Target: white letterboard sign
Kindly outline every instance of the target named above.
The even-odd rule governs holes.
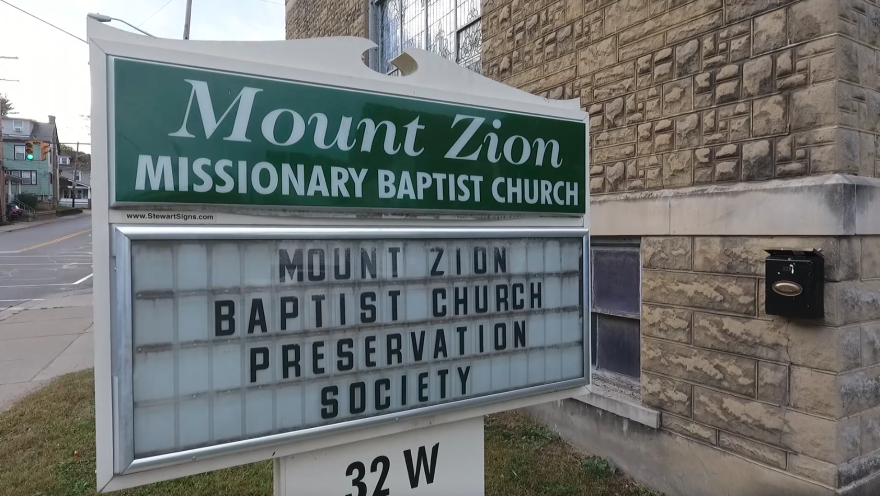
[[[160,234],[124,236],[130,258],[131,416],[133,455],[137,459],[348,422],[357,419],[407,415],[521,395],[543,393],[554,385],[573,386],[585,384],[585,331],[583,255],[586,230],[458,231],[432,235],[431,230],[385,232],[328,230],[320,237],[296,232],[257,235],[258,229],[238,229],[235,235],[216,234],[165,240]]]

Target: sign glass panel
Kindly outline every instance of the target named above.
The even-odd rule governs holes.
[[[585,378],[583,267],[583,236],[543,238],[428,239],[424,238],[273,240],[212,239],[186,240],[131,239],[131,246],[133,445],[135,459],[412,410]]]

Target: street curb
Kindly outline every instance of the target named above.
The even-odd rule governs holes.
[[[64,298],[69,296],[73,296],[92,293],[93,289],[79,289],[51,295],[43,299],[34,299],[27,301],[22,304],[7,308],[0,312],[0,322],[1,322],[17,314],[45,301]]]
[[[0,226],[0,235],[7,233],[15,232],[26,229],[53,223],[67,219],[73,219],[83,215],[88,215],[84,212],[84,213],[58,217],[49,221],[43,222],[38,221],[30,222],[23,224],[19,224],[23,227],[18,227],[14,229],[2,230],[4,226]]]

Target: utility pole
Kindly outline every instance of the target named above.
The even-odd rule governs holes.
[[[79,146],[81,144],[77,141],[76,147],[76,151],[74,159],[73,171],[72,178],[72,188],[71,197],[72,203],[71,207],[75,209],[77,187],[77,183],[76,176],[77,166],[79,151]]]
[[[188,40],[190,35],[191,12],[192,4],[192,0],[187,0],[186,9],[184,30],[183,39]]]

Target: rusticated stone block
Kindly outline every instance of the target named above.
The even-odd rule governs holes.
[[[677,308],[655,306],[648,304],[643,304],[641,318],[641,331],[644,336],[651,336],[669,340],[687,343],[691,343],[691,311]]]
[[[758,362],[758,398],[762,400],[781,405],[787,404],[788,400],[788,391],[789,375],[787,366],[768,362]]]
[[[693,392],[694,412],[694,420],[757,440],[779,446],[783,433],[786,411],[782,408],[764,404],[714,391],[696,387]]]
[[[787,31],[786,26],[786,9],[778,9],[778,10],[756,17],[754,22],[753,45],[753,49],[756,54],[763,53],[774,50],[783,46],[787,43],[786,36]]]
[[[834,372],[840,372],[850,370],[860,366],[860,331],[859,326],[842,327],[843,328],[813,326],[791,323],[786,328],[789,344],[788,351],[792,364]]]
[[[860,452],[860,422],[858,417],[835,420],[830,420],[792,410],[787,410],[784,416],[784,423],[780,445],[795,452],[833,463],[840,463],[858,456]],[[695,397],[695,410],[699,404],[699,399]]]
[[[693,87],[690,79],[682,79],[665,84],[663,88],[663,115],[667,116],[685,112],[689,112],[693,110]]]
[[[696,1],[670,11],[620,32],[620,39],[621,44],[626,44],[650,35],[656,34],[665,30],[670,26],[674,26],[717,10],[721,8],[722,4],[722,0],[696,0]]]
[[[772,60],[771,56],[767,55],[745,62],[743,66],[743,97],[751,97],[766,94],[773,91]]]
[[[786,453],[781,450],[737,436],[732,435],[724,432],[719,432],[719,447],[765,464],[784,469],[786,465]]]
[[[693,150],[684,151],[671,153],[664,155],[663,166],[663,176],[664,186],[669,187],[675,187],[688,186],[693,184]]]
[[[792,92],[791,97],[792,113],[791,122],[793,131],[812,129],[832,125],[837,122],[837,94],[834,80],[810,86],[804,89]]]
[[[699,114],[689,114],[676,120],[675,125],[675,146],[677,149],[694,147],[699,145]]]
[[[694,242],[695,248],[694,270],[698,271],[746,275],[763,276],[765,272],[764,260],[767,256],[765,249],[782,246],[807,249],[820,249],[825,259],[825,281],[851,280],[858,277],[859,250],[857,246],[832,237],[697,237]],[[716,157],[736,156],[736,148],[731,144],[716,150]]]
[[[620,191],[624,189],[624,169],[625,167],[624,162],[620,161],[607,168],[606,179],[606,191]]]
[[[620,0],[613,3],[606,9],[606,13],[604,21],[605,29],[607,33],[616,33],[627,27],[642,21],[647,18],[648,10],[647,2],[643,0]]]
[[[675,50],[676,77],[681,77],[696,73],[700,69],[699,58],[699,41],[695,39],[677,46]]]
[[[778,361],[789,361],[788,347],[787,324],[782,322],[747,319],[729,316],[695,312],[693,328],[695,345],[716,350],[742,354],[760,358]]]
[[[604,177],[595,177],[590,179],[590,193],[599,193],[604,192],[605,188],[604,186],[605,182]]]
[[[691,237],[647,237],[642,239],[641,248],[642,252],[643,266],[647,268],[679,270],[690,270],[692,263]]]
[[[787,123],[788,115],[787,100],[781,95],[774,95],[767,98],[760,99],[753,101],[753,132],[755,137],[759,137],[783,133],[787,131]]]
[[[788,471],[792,473],[823,484],[832,487],[837,487],[838,473],[838,469],[836,465],[801,454],[788,453]]]
[[[643,372],[641,376],[641,399],[643,404],[667,411],[687,416],[691,415],[691,385],[681,382],[649,374]]]
[[[705,184],[713,182],[713,176],[714,172],[713,167],[709,166],[710,167],[702,167],[694,169],[694,184]]]
[[[773,165],[770,141],[765,140],[759,141],[747,142],[742,145],[742,174],[743,180],[760,180],[772,178],[773,173]]]
[[[880,323],[871,323],[861,325],[861,358],[863,367],[880,363]]]
[[[741,36],[741,37],[732,39],[730,42],[730,47],[729,58],[730,62],[734,62],[748,58],[750,55],[750,36]]]
[[[756,362],[749,359],[648,338],[643,338],[641,353],[642,369],[727,390],[741,394],[754,396],[756,388]]]
[[[716,104],[722,104],[738,100],[740,97],[740,83],[738,79],[717,84],[715,94],[716,100]]]
[[[880,236],[866,236],[861,239],[861,273],[863,279],[873,279],[880,278]]]
[[[678,434],[712,444],[716,444],[717,431],[709,427],[675,416],[663,413],[661,417],[662,428]]]
[[[792,406],[801,410],[834,418],[839,417],[840,407],[840,396],[836,375],[807,368],[791,367],[791,379],[790,401]]]
[[[642,299],[646,302],[703,308],[747,315],[755,315],[756,307],[756,279],[691,273],[682,273],[653,270],[644,270],[642,281]]]
[[[840,405],[840,416],[853,415],[860,412],[880,405],[880,366],[875,366],[840,376],[839,381],[839,390],[835,388],[835,400],[839,399]]]
[[[789,3],[792,0],[729,0],[725,5],[726,18],[728,19],[728,22],[733,22],[750,17],[754,15]]]
[[[814,39],[833,32],[837,25],[837,12],[838,2],[834,0],[803,0],[792,4],[790,11],[790,36],[792,44]]]
[[[581,76],[594,72],[617,63],[617,38],[612,36],[589,46],[579,52],[578,75]]]
[[[851,281],[826,284],[825,300],[826,314],[825,321],[837,325],[867,322],[880,320],[880,280],[872,280],[868,281]]]
[[[715,163],[715,180],[719,182],[731,181],[735,181],[740,178],[739,161],[735,160],[733,161],[720,161]]]
[[[861,445],[862,453],[870,453],[880,449],[880,409],[874,409],[869,411],[865,412],[860,415],[861,423]]]

